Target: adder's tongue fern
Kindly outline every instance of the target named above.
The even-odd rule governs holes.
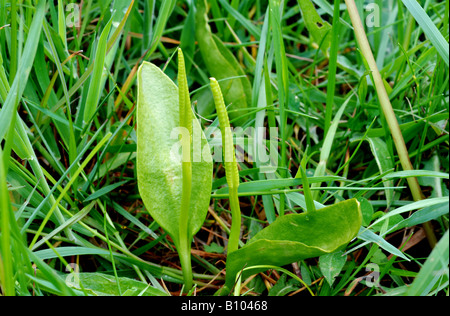
[[[190,253],[192,238],[201,228],[205,219],[209,206],[212,184],[213,165],[209,145],[198,121],[194,117],[190,103],[183,55],[180,49],[178,53],[179,65],[178,86],[156,65],[146,62],[141,65],[138,72],[137,133],[137,155],[136,162],[139,191],[146,208],[152,217],[172,238],[179,254],[186,290],[190,290],[193,283],[193,276]],[[194,128],[200,132],[200,145],[203,150],[202,159],[195,161],[191,158],[193,154],[192,137]],[[173,150],[181,143],[182,149],[182,160],[178,160],[178,152]],[[180,139],[172,137],[175,132],[182,135]]]
[[[188,87],[186,76],[184,56],[181,49],[178,49],[178,79],[180,128],[185,129],[181,137],[182,149],[182,191],[180,215],[179,227],[180,239],[180,258],[185,279],[185,284],[188,290],[192,287],[192,272],[190,256],[190,238],[188,229],[189,219],[190,202],[192,187],[192,166],[190,154],[191,152],[190,148],[192,143],[192,119],[193,117],[191,109]]]
[[[227,183],[229,187],[229,198],[232,217],[232,222],[230,235],[228,245],[228,253],[232,252],[238,249],[241,223],[241,215],[238,196],[239,175],[233,142],[233,138],[229,121],[228,115],[221,90],[218,81],[214,78],[210,78],[210,82],[219,121],[222,138],[224,162]]]

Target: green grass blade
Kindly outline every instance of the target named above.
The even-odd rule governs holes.
[[[144,24],[143,27],[143,45],[142,49],[145,50],[149,48],[151,44],[152,35],[153,31],[153,24],[152,20],[154,16],[155,12],[155,2],[157,1],[151,0],[144,2],[143,19]]]
[[[107,41],[111,27],[112,23],[112,18],[105,27],[100,36],[96,50],[95,57],[94,68],[89,88],[84,110],[83,117],[83,127],[91,122],[94,114],[97,110],[97,106],[100,99],[101,93],[101,85],[99,84],[103,75],[104,68],[107,51]]]
[[[288,108],[289,92],[289,78],[287,61],[285,47],[282,30],[281,19],[283,10],[283,6],[281,2],[276,0],[270,0],[269,5],[270,25],[272,29],[272,34],[274,49],[276,69],[280,118],[279,129],[281,138],[280,142],[281,142],[280,150],[281,160],[279,163],[280,173],[281,177],[286,177],[288,173],[287,170],[287,157],[286,134],[287,116],[286,109]],[[284,196],[280,194],[280,203],[279,212],[282,216],[284,213],[285,203]]]
[[[48,42],[50,46],[51,50],[58,72],[60,79],[61,85],[63,89],[65,99],[68,110],[66,111],[69,113],[68,117],[69,127],[68,131],[69,135],[62,134],[66,145],[69,149],[69,159],[72,163],[76,155],[76,150],[77,152],[76,146],[72,118],[71,114],[70,99],[67,87],[62,64],[60,62],[58,53],[51,35],[51,33],[47,22],[44,22],[43,28]]]
[[[414,210],[417,210],[422,208],[431,206],[447,202],[448,204],[449,198],[448,196],[446,197],[430,198],[425,200],[421,200],[396,209],[387,213],[380,218],[373,222],[369,227],[371,227],[395,215],[400,214]]]
[[[228,12],[231,15],[240,23],[241,23],[258,41],[261,35],[261,32],[251,21],[246,18],[238,11],[229,4],[229,1],[223,0],[218,0],[220,3]]]
[[[405,294],[411,296],[424,296],[430,294],[435,287],[441,285],[440,282],[446,282],[448,287],[449,277],[449,270],[448,266],[449,262],[449,231],[447,230],[435,247],[423,266],[422,267],[419,273]]]
[[[329,58],[329,65],[328,78],[327,93],[326,112],[324,132],[326,136],[331,123],[331,122],[334,105],[334,101],[336,82],[336,77],[337,63],[338,53],[340,41],[340,13],[339,9],[340,5],[340,0],[335,0],[334,4],[333,23],[331,33],[331,44]]]
[[[100,189],[92,194],[83,201],[85,202],[91,201],[97,199],[106,194],[123,185],[129,181],[130,180],[127,180],[123,181],[106,186]]]
[[[33,238],[32,242],[30,244],[29,248],[32,249],[45,226],[59,203],[65,195],[79,175],[89,162],[96,154],[97,152],[111,136],[111,133],[107,133],[103,138],[90,153],[80,166],[74,173],[72,178],[70,180],[66,185],[63,191],[55,202],[52,207],[47,214]]]
[[[6,184],[7,184],[3,158],[3,152],[0,147],[0,289],[4,295],[11,296],[15,295],[15,285],[13,265],[13,256],[11,246],[11,239],[10,222],[15,219],[12,213],[9,194]]]
[[[166,26],[167,22],[173,11],[175,6],[176,2],[175,0],[167,0],[161,2],[161,5],[159,9],[159,13],[155,24],[153,30],[151,42],[149,47],[146,47],[147,51],[146,56],[145,54],[144,60],[148,59],[153,52],[155,51],[163,33]]]
[[[270,82],[267,84],[270,80],[267,67],[266,55],[268,49],[269,33],[269,15],[266,9],[266,15],[264,19],[264,23],[262,28],[258,53],[255,68],[255,77],[253,82],[252,99],[252,107],[257,108],[266,108],[271,102],[268,97],[268,92],[266,90],[266,86],[270,88]],[[266,153],[266,148],[263,133],[266,115],[266,110],[262,110],[255,115],[254,151],[256,154],[255,166],[259,168],[263,168],[264,172],[259,173],[256,180],[263,180],[270,177],[272,172],[276,167],[272,166],[270,159],[267,161],[261,161],[261,157],[260,153]],[[266,216],[270,224],[276,219],[275,208],[273,202],[273,197],[265,195],[262,198]],[[269,127],[275,127],[275,124],[269,123]]]
[[[59,233],[67,227],[69,227],[73,225],[84,218],[91,210],[95,204],[95,202],[92,202],[89,204],[75,215],[64,223],[64,225],[62,225],[57,228],[48,234],[38,242],[35,244],[35,248],[38,248],[42,245],[50,240]]]
[[[352,252],[368,243],[374,243],[376,244],[388,252],[405,260],[410,261],[402,252],[390,243],[386,241],[383,237],[378,235],[370,230],[365,230],[362,227],[357,237],[360,239],[365,241],[365,243],[363,243],[354,248],[351,249],[347,252]]]
[[[314,176],[317,177],[325,175],[326,168],[328,159],[329,158],[336,134],[339,123],[344,112],[353,95],[352,93],[341,106],[336,114],[332,123],[324,140],[322,148],[320,152],[320,161],[315,171]],[[320,191],[314,191],[313,196],[314,200],[317,200]],[[315,188],[320,187],[321,183],[316,183],[311,186],[311,188]]]
[[[389,170],[394,168],[393,160],[390,154],[386,144],[381,138],[366,138],[370,145],[371,150],[381,174],[382,174]],[[385,189],[388,206],[391,204],[393,197],[393,189]],[[393,182],[389,180],[383,181],[384,187],[393,187]]]
[[[417,22],[421,27],[426,35],[434,46],[448,67],[449,65],[449,44],[437,28],[431,19],[425,11],[420,5],[417,1],[406,0],[402,0],[404,4],[413,16]]]
[[[10,125],[12,118],[15,113],[19,101],[25,89],[37,48],[41,33],[44,19],[46,1],[39,1],[36,7],[36,11],[25,46],[18,70],[18,74],[15,78],[7,97],[0,112],[0,141],[4,139]]]
[[[17,1],[10,1],[10,13],[11,21],[10,25],[11,29],[10,36],[11,36],[10,45],[10,79],[9,81],[12,86],[13,81],[16,76],[18,68],[18,61],[20,57],[18,50],[18,30],[17,25],[18,27],[17,18]]]

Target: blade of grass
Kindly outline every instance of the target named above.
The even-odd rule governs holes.
[[[64,296],[75,296],[74,291],[69,287],[67,285],[62,278],[61,278],[56,274],[54,269],[48,265],[42,260],[33,252],[28,249],[25,249],[25,252],[27,252],[31,261],[35,264],[37,268],[35,271],[39,271],[39,273],[43,280],[47,281],[50,286],[58,291],[55,293]],[[36,280],[36,277],[29,275],[30,280]],[[51,248],[49,251],[54,252]]]
[[[147,51],[143,60],[147,60],[156,49],[158,43],[159,43],[167,22],[172,13],[173,10],[176,4],[176,0],[165,0],[167,1],[162,1],[159,10],[159,12],[154,28],[153,27],[152,39],[149,47],[146,47]]]
[[[113,271],[118,289],[119,296],[122,296],[122,292],[118,276],[114,258],[111,244],[108,232],[107,223],[111,226],[111,229],[115,230],[115,227],[104,207],[102,207],[103,214],[104,218],[104,226],[103,226],[105,234],[106,239],[106,243],[107,243],[113,270]]]
[[[259,47],[255,68],[255,76],[253,84],[252,99],[252,107],[257,108],[265,108],[272,103],[270,99],[270,91],[266,91],[271,88],[270,83],[270,79],[267,61],[266,52],[268,48],[267,44],[269,41],[269,12],[267,9],[264,22],[262,29]],[[263,162],[260,161],[260,153],[265,152],[265,146],[263,136],[261,132],[264,128],[264,123],[266,115],[266,110],[262,110],[256,114],[255,118],[254,151],[256,154],[255,166],[260,168],[265,167]],[[272,196],[263,195],[262,198],[266,216],[269,223],[272,223],[276,218],[275,210]],[[276,127],[274,120],[271,119],[273,112],[269,110],[267,116],[269,116],[269,128]],[[266,173],[260,172],[257,176],[256,180],[264,180],[270,176]],[[270,164],[270,157],[269,159],[269,166]],[[271,166],[266,167],[271,168]]]
[[[11,29],[10,36],[11,36],[10,45],[10,73],[9,82],[11,86],[16,76],[18,68],[19,57],[18,48],[18,40],[17,35],[18,37],[17,20],[17,1],[10,1],[10,13],[11,21],[10,25]]]
[[[332,145],[333,145],[337,129],[342,116],[349,102],[353,96],[353,92],[341,106],[336,114],[332,123],[324,140],[320,154],[320,160],[314,174],[315,177],[324,176],[326,168],[327,162],[331,153]],[[320,192],[317,190],[313,192],[313,199],[317,200]],[[310,186],[312,189],[320,187],[321,185],[320,183],[316,183]]]
[[[288,270],[281,267],[269,265],[258,265],[256,266],[252,266],[244,268],[243,270],[261,269],[262,268],[267,269],[271,269],[279,271],[284,273],[288,275],[300,283],[308,290],[311,295],[311,296],[315,296],[314,292],[313,292],[305,281],[295,274]],[[240,279],[236,283],[236,287],[234,293],[235,297],[240,295],[240,289],[241,291],[240,285],[241,283],[240,278],[241,274],[240,274],[236,277]]]
[[[94,67],[92,76],[85,104],[83,115],[83,127],[89,124],[92,120],[94,113],[96,112],[98,103],[100,99],[101,93],[101,86],[100,84],[104,69],[106,55],[107,53],[107,41],[111,27],[113,19],[111,19],[105,27],[102,32],[98,41],[98,44],[96,48],[94,63]]]
[[[393,168],[394,166],[388,149],[385,142],[380,138],[372,138],[369,137],[365,139],[369,142],[371,150],[381,174]],[[387,204],[389,208],[392,201],[394,193],[392,189],[386,189],[385,191]],[[385,187],[393,187],[393,182],[385,179],[383,183]]]
[[[331,41],[331,45],[329,57],[328,80],[327,91],[327,95],[325,117],[324,134],[327,135],[331,122],[332,115],[334,106],[334,99],[335,93],[336,81],[337,59],[340,41],[340,9],[339,11],[340,4],[340,0],[334,0],[334,8],[332,30]]]
[[[428,258],[415,279],[405,294],[411,296],[422,296],[429,295],[435,287],[441,285],[440,282],[446,282],[448,287],[449,273],[448,265],[449,263],[449,231],[447,230]]]
[[[301,178],[290,178],[284,179],[259,180],[255,181],[242,182],[239,187],[239,195],[257,195],[256,191],[257,192],[268,194],[272,194],[273,190],[279,189],[278,190],[282,191],[282,189],[287,187],[303,185],[303,182]],[[308,180],[309,184],[315,183],[319,183],[327,181],[351,181],[345,179],[341,177],[333,176],[325,176],[317,177],[309,177]],[[228,187],[224,187],[217,190],[212,196],[216,198],[220,198],[227,197],[229,193]],[[301,176],[300,172],[297,176]]]
[[[107,133],[99,143],[95,147],[83,162],[80,166],[74,173],[74,174],[70,180],[66,185],[63,191],[56,200],[52,207],[48,212],[46,216],[41,224],[32,241],[29,246],[30,249],[32,249],[43,230],[48,221],[59,203],[70,188],[79,175],[89,162],[96,154],[99,149],[104,145],[111,136],[111,133]]]
[[[316,209],[310,187],[308,179],[306,175],[306,167],[308,160],[308,147],[307,147],[302,158],[299,168],[299,172],[302,180],[304,196],[306,204],[306,210],[310,213],[316,211]],[[297,173],[296,178],[299,176]]]
[[[67,46],[66,27],[66,18],[64,10],[64,6],[63,1],[58,1],[57,10],[58,8],[58,34],[62,41],[63,45],[65,45],[65,49],[67,50]]]
[[[123,263],[136,265],[144,270],[151,272],[154,276],[171,282],[182,283],[181,271],[179,269],[166,267],[150,262],[144,260],[134,255],[127,250],[112,242],[109,244],[125,254],[113,253],[115,259]],[[58,247],[57,249],[58,255],[51,249],[40,250],[35,252],[30,252],[35,259],[46,260],[61,256],[63,257],[81,255],[94,255],[109,256],[110,254],[109,250],[90,245],[89,247],[83,246]],[[206,280],[215,278],[215,276],[194,273],[193,277]],[[102,240],[106,243],[106,237],[101,236]],[[100,237],[97,231],[96,233],[96,237]]]
[[[373,227],[375,225],[393,216],[414,210],[417,210],[422,208],[431,206],[444,203],[449,202],[449,197],[440,197],[436,198],[432,198],[430,199],[417,201],[396,209],[387,213],[372,223],[367,228]]]
[[[42,170],[25,130],[24,123],[18,113],[14,113],[16,110],[25,88],[28,81],[28,77],[32,66],[40,38],[40,35],[44,21],[45,9],[45,1],[40,1],[37,6],[35,15],[33,19],[23,53],[23,57],[20,62],[19,71],[10,89],[4,105],[0,113],[0,140],[4,138],[6,133],[10,127],[15,129],[15,134],[10,132],[6,144],[10,144],[10,140],[14,135],[14,140],[12,147],[17,154],[23,159],[29,159],[31,167],[37,178],[44,178]],[[50,191],[47,182],[43,181],[42,186],[42,192],[47,195]],[[58,222],[63,223],[64,219],[58,208],[56,210],[56,215]],[[71,234],[70,229],[65,232],[70,238]],[[55,202],[53,196],[49,196],[51,202]],[[10,125],[15,122],[17,124]]]
[[[64,95],[66,101],[68,122],[69,122],[69,127],[68,131],[69,135],[62,135],[66,145],[69,150],[69,161],[73,162],[76,156],[77,152],[72,117],[71,113],[72,113],[70,105],[70,99],[67,88],[66,81],[61,63],[55,46],[51,36],[49,28],[47,22],[44,21],[43,29],[51,49],[52,53],[58,72],[60,78],[60,82],[63,89]],[[69,136],[69,139],[66,137]]]
[[[379,71],[369,43],[354,0],[345,0],[352,22],[357,40],[361,50],[369,66],[377,93],[381,108],[383,112],[387,122],[399,156],[402,166],[404,170],[413,170],[406,145],[388,95],[385,88],[383,79]],[[423,194],[416,178],[408,178],[407,181],[415,202],[423,199]],[[437,241],[433,230],[429,223],[425,223],[424,227],[430,246],[434,247]]]
[[[100,189],[92,194],[87,198],[83,201],[86,202],[90,201],[96,199],[97,199],[115,189],[123,185],[129,181],[130,180],[126,180],[124,181],[123,181],[106,186]]]
[[[420,5],[417,1],[402,0],[403,3],[423,30],[424,32],[438,52],[448,67],[449,65],[449,43],[445,39],[441,33],[437,28],[431,19],[425,11]]]
[[[3,150],[3,159],[5,162],[4,166],[6,174],[8,173],[9,166],[9,162],[8,158],[11,154],[11,150],[14,145],[14,141],[15,141],[14,137],[11,136],[14,135],[15,124],[16,126],[17,115],[13,115],[11,119],[9,129],[6,138]],[[17,94],[17,99],[15,102],[17,105],[19,102],[19,98]]]
[[[13,256],[11,246],[11,240],[10,221],[14,220],[14,216],[12,214],[9,193],[6,184],[7,184],[3,156],[3,152],[0,147],[0,288],[2,291],[3,295],[10,296],[15,296],[15,285],[13,265]]]
[[[399,257],[407,261],[411,261],[402,252],[386,240],[382,236],[378,235],[372,231],[367,229],[361,228],[357,238],[366,241],[347,251],[344,255],[353,252],[358,249],[366,245],[366,244],[373,243],[382,248],[386,251]]]
[[[2,54],[0,49],[0,101],[1,101],[3,105],[5,101],[6,100],[9,89],[10,88],[9,85],[6,73],[4,67],[3,63],[3,59]]]
[[[33,246],[37,249],[38,248],[45,243],[55,236],[67,227],[69,227],[73,225],[84,218],[91,210],[95,204],[95,202],[91,202],[91,203],[81,210],[75,215],[64,223],[64,225],[62,225],[57,228],[48,234]]]
[[[132,10],[134,0],[132,0],[130,5],[124,17],[117,28],[108,41],[107,46],[107,53],[112,48],[116,41],[119,37],[125,25]],[[82,88],[84,83],[88,80],[94,68],[94,63],[91,63],[87,68],[83,74],[76,82],[68,91],[69,97],[71,97],[81,88]],[[55,106],[50,111],[56,112],[60,108],[66,103],[66,98],[61,98]],[[88,19],[83,19],[83,26],[87,20]],[[88,3],[88,7],[90,7],[91,0]],[[76,118],[76,125],[79,125]],[[124,89],[125,93],[129,89]],[[81,121],[83,117],[80,114]],[[121,101],[121,97],[119,94],[119,98]],[[136,79],[134,75],[133,80]],[[44,121],[43,124],[48,123]],[[117,102],[116,105],[119,103],[121,102]]]
[[[280,174],[283,178],[287,177],[287,156],[286,149],[287,117],[285,109],[289,107],[287,105],[289,97],[289,84],[288,71],[285,48],[281,24],[281,17],[283,10],[282,2],[278,0],[270,0],[269,5],[270,25],[272,29],[272,34],[275,56],[278,92],[280,119],[279,129],[281,136],[281,144],[280,149],[281,159],[279,167],[280,169]],[[284,215],[284,210],[285,200],[283,195],[280,195],[280,204],[279,211],[280,215]]]
[[[142,47],[143,51],[142,53],[144,54],[146,49],[147,50],[150,46],[153,33],[153,24],[152,20],[155,15],[155,2],[157,1],[151,0],[144,2],[143,23],[144,21],[143,38],[143,42]]]
[[[36,179],[45,179],[45,175],[40,164],[35,152],[29,139],[25,128],[25,124],[17,112],[16,115],[17,122],[15,128],[15,134],[13,148],[16,153],[24,160],[28,160],[31,167],[35,175]],[[49,187],[47,181],[41,181],[40,191],[46,196],[45,200],[50,202],[51,204],[55,204],[55,199]],[[64,218],[61,213],[61,212],[57,206],[55,213],[57,223],[62,224],[64,223]],[[66,234],[70,239],[74,238],[69,228],[66,230]]]
[[[39,1],[36,7],[36,11],[25,46],[18,70],[18,74],[14,79],[7,97],[0,111],[0,141],[4,139],[7,131],[8,131],[11,121],[12,115],[15,115],[18,103],[25,89],[28,78],[34,59],[41,33],[45,12],[45,7],[46,1]]]
[[[249,20],[246,18],[238,11],[229,4],[229,1],[223,0],[218,0],[225,10],[227,10],[230,15],[232,16],[240,23],[244,26],[246,30],[258,40],[260,39],[261,33],[259,29]]]

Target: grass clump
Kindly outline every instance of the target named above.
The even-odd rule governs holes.
[[[449,183],[448,138],[449,132],[448,1],[422,1],[412,4],[408,1],[223,1],[84,1],[82,5],[66,1],[0,0],[0,295],[212,295],[225,284],[229,233],[233,231],[231,252],[253,248],[251,240],[267,234],[263,231],[281,218],[353,201],[360,205],[362,221],[356,237],[332,253],[302,258],[281,267],[259,262],[253,274],[250,266],[230,291],[236,295],[327,295],[338,296],[409,295],[448,295],[448,209]],[[183,49],[187,84],[193,113],[203,131],[214,161],[206,219],[197,233],[182,244],[192,241],[190,273],[195,287],[186,289],[175,238],[151,216],[138,188],[136,113],[138,98],[138,68],[146,61],[155,65],[179,86],[177,50]],[[213,75],[222,91],[233,134],[239,177],[238,200],[229,194],[218,131],[219,123],[209,82]],[[232,214],[241,211],[238,242]],[[354,25],[358,14],[362,25]]]

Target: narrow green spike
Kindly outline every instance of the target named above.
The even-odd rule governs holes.
[[[221,90],[218,81],[214,78],[210,78],[210,82],[220,126],[222,136],[222,140],[224,155],[224,164],[227,182],[229,187],[229,197],[232,216],[232,222],[230,235],[228,245],[228,254],[238,249],[241,223],[241,215],[238,195],[239,175],[233,142],[233,138],[229,121],[228,115]]]
[[[191,244],[191,237],[188,230],[189,224],[189,218],[190,202],[192,190],[192,164],[190,154],[190,149],[192,142],[192,113],[186,76],[184,57],[181,49],[179,47],[178,52],[178,68],[179,102],[180,127],[184,129],[181,136],[182,150],[182,194],[179,227],[180,244],[179,254],[185,281],[186,288],[189,290],[192,286],[193,277],[192,273],[190,252]]]

